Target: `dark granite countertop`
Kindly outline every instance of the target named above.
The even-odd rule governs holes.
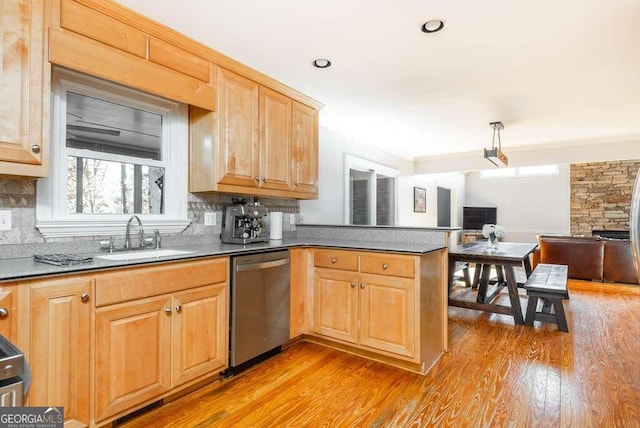
[[[74,272],[78,273],[132,266],[138,266],[170,261],[195,259],[207,257],[240,255],[249,253],[271,251],[296,247],[322,247],[352,249],[412,254],[420,255],[447,247],[444,245],[424,243],[420,244],[414,243],[382,242],[330,239],[293,238],[280,241],[275,241],[245,245],[215,243],[189,246],[172,246],[166,249],[187,251],[191,253],[160,257],[152,257],[153,250],[141,250],[149,253],[150,258],[126,260],[107,260],[95,257],[106,253],[99,253],[81,254],[82,256],[93,257],[93,262],[85,264],[58,266],[35,262],[32,257],[0,259],[0,281],[28,279]]]

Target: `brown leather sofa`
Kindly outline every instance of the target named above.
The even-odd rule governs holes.
[[[533,256],[532,264],[534,267],[539,263],[561,264],[568,265],[568,278],[638,284],[632,257],[630,240],[622,240],[606,239],[598,237],[582,237],[551,235],[538,235],[538,242],[539,246]]]

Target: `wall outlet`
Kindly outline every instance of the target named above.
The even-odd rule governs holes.
[[[295,221],[295,214],[290,214],[289,220],[289,224],[291,225],[295,225],[296,224]]]
[[[12,223],[11,210],[0,210],[0,230],[8,231],[12,229]]]
[[[214,212],[205,212],[204,215],[204,225],[207,226],[215,226],[216,224],[216,213]]]

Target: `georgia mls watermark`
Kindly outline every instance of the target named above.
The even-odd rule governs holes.
[[[0,428],[63,428],[64,422],[64,407],[0,407]]]

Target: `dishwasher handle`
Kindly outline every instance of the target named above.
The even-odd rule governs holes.
[[[238,264],[236,267],[236,272],[255,270],[270,268],[287,265],[289,264],[289,258],[281,259],[270,261],[256,263]]]

